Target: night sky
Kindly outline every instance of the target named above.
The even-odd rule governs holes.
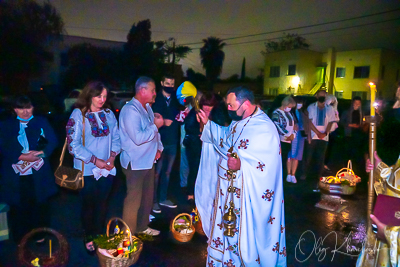
[[[133,23],[146,19],[150,19],[152,24],[152,41],[165,40],[171,37],[175,38],[177,44],[191,44],[193,51],[182,63],[185,69],[190,67],[197,71],[204,73],[200,63],[199,50],[203,38],[214,36],[222,39],[282,30],[363,16],[398,9],[393,12],[325,25],[294,30],[286,30],[285,33],[297,33],[306,38],[311,45],[310,50],[325,51],[330,47],[334,47],[339,51],[380,47],[400,51],[400,0],[360,1],[351,0],[329,1],[275,1],[247,1],[241,0],[219,1],[183,1],[148,1],[122,0],[118,1],[104,0],[67,0],[50,0],[60,13],[64,21],[66,34],[72,35],[119,41],[126,41],[126,36]],[[251,37],[234,39],[225,41],[228,45],[224,48],[225,58],[222,74],[222,79],[235,74],[240,74],[243,57],[246,57],[246,70],[248,76],[253,77],[259,74],[264,65],[263,58],[259,52],[263,50],[265,40],[281,37],[284,32],[265,34]],[[327,31],[339,28],[347,28],[341,30]],[[358,27],[353,26],[371,24]]]

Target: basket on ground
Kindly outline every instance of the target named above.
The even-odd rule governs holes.
[[[127,267],[132,265],[137,262],[138,259],[143,248],[143,242],[138,238],[134,236],[133,237],[129,227],[122,219],[115,217],[110,219],[107,225],[107,231],[106,233],[108,238],[110,235],[110,226],[112,222],[117,220],[123,224],[125,228],[124,231],[128,230],[129,235],[130,245],[137,241],[137,250],[129,254],[129,257],[113,257],[107,256],[103,254],[99,251],[99,248],[96,249],[96,253],[101,267]]]
[[[32,261],[38,258],[40,266],[49,267],[63,267],[67,265],[69,257],[69,245],[65,237],[55,230],[50,228],[37,228],[25,235],[18,246],[18,259],[19,263],[23,266],[33,266]],[[56,247],[58,248],[52,253],[50,258],[50,253],[35,253],[29,248],[28,243],[35,235],[46,234],[46,233],[56,237],[58,244],[53,244],[53,248]]]
[[[330,194],[353,195],[356,189],[356,184],[361,181],[360,177],[356,175],[352,169],[352,165],[349,159],[347,168],[343,168],[337,172],[336,176],[322,177],[320,180],[318,185],[322,192]]]
[[[170,229],[175,239],[180,242],[187,242],[191,240],[196,230],[195,229],[192,222],[192,217],[187,213],[181,213],[175,217],[170,226]],[[175,223],[178,218],[183,217],[181,216],[185,216],[189,219],[189,223],[188,228],[192,230],[189,232],[185,231],[184,233],[180,232],[175,229]]]

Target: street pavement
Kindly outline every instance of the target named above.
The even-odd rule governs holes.
[[[362,181],[357,187],[355,195],[344,197],[346,208],[339,212],[331,212],[315,207],[315,204],[321,200],[321,193],[313,192],[318,179],[309,177],[305,180],[298,179],[298,184],[284,182],[285,204],[286,237],[287,259],[288,266],[354,266],[359,252],[362,246],[362,239],[365,233],[367,198],[367,177],[364,173],[356,173],[362,177]],[[184,212],[191,213],[191,208],[181,195],[179,184],[179,161],[177,161],[173,169],[170,184],[170,197],[179,204],[177,209],[162,208],[162,214],[153,214],[156,218],[150,223],[150,227],[161,230],[161,234],[152,241],[144,241],[144,247],[139,259],[135,266],[206,266],[207,250],[207,238],[196,233],[191,241],[187,243],[181,243],[173,239],[169,229],[169,224],[177,214]],[[58,194],[51,199],[52,214],[51,227],[64,235],[67,239],[70,246],[69,261],[67,266],[100,266],[96,257],[86,254],[82,240],[82,233],[80,221],[80,201],[77,193],[61,189]],[[123,176],[117,176],[110,199],[108,218],[122,216],[122,205],[126,189]],[[17,245],[10,240],[0,242],[0,266],[17,266]],[[342,153],[345,145],[339,138],[333,152],[331,169],[337,171],[346,163]],[[54,165],[58,161],[59,150],[54,153]]]

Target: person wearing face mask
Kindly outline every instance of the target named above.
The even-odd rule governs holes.
[[[207,266],[286,266],[286,251],[282,167],[282,162],[280,154],[280,139],[275,125],[266,114],[255,105],[254,95],[248,88],[240,86],[229,90],[226,99],[227,108],[232,121],[229,126],[222,126],[210,120],[205,112],[200,109],[197,115],[204,127],[201,138],[202,142],[202,152],[195,190],[195,200],[204,231],[208,237]],[[227,224],[233,231],[225,232]],[[230,214],[229,218],[236,218],[236,220],[226,218],[225,214]]]
[[[33,114],[34,108],[30,99],[26,96],[21,96],[16,98],[13,106],[14,116],[0,123],[0,153],[1,157],[0,182],[0,203],[3,202],[10,206],[9,219],[9,224],[11,232],[11,238],[18,243],[21,238],[27,233],[34,228],[41,227],[48,227],[50,222],[50,213],[49,198],[57,192],[57,187],[54,181],[54,176],[48,160],[58,143],[57,138],[47,119]]]
[[[291,142],[295,139],[298,127],[295,123],[293,116],[290,112],[292,108],[296,107],[296,103],[291,96],[287,96],[281,101],[281,106],[274,111],[271,118],[275,125],[277,129],[280,136],[282,156],[283,177],[287,174],[286,178],[286,182],[297,183],[297,181],[293,173],[289,170],[290,162],[288,158],[289,151],[291,150]]]
[[[295,122],[298,126],[298,130],[296,136],[291,144],[291,149],[288,155],[288,173],[292,175],[294,181],[297,181],[295,176],[297,169],[299,161],[302,161],[303,157],[305,139],[307,138],[309,131],[308,120],[308,116],[305,114],[303,104],[304,106],[304,99],[298,96],[295,98],[296,104],[296,108],[293,113],[293,117]]]
[[[308,148],[307,157],[307,170],[311,170],[306,176],[316,176],[317,178],[321,177],[323,169],[325,156],[332,124],[336,121],[335,113],[333,107],[325,105],[325,100],[327,94],[325,90],[319,90],[316,94],[317,102],[310,104],[307,109],[309,116],[309,123],[311,131],[311,140],[310,144]]]
[[[152,106],[153,113],[159,113],[164,119],[164,125],[159,130],[164,148],[163,152],[155,167],[155,180],[153,212],[156,213],[161,213],[160,205],[169,208],[177,208],[176,204],[167,198],[170,175],[176,157],[177,151],[180,141],[179,134],[180,136],[180,123],[175,119],[180,112],[181,105],[179,103],[176,96],[175,87],[175,80],[173,76],[169,75],[165,75],[162,79],[161,84],[161,90],[157,93],[154,104]]]

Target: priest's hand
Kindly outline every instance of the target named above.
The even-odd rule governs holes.
[[[235,158],[231,156],[231,154],[226,155],[228,156],[228,160],[227,165],[228,165],[228,169],[234,171],[240,170],[241,166],[241,162],[239,158]]]
[[[204,111],[200,109],[197,113],[196,116],[197,120],[199,123],[203,123],[203,125],[206,125],[208,121],[208,117]]]
[[[385,231],[385,229],[386,225],[378,220],[372,213],[370,216],[370,217],[373,223],[377,226],[378,230],[376,234],[376,237],[380,240],[386,242]]]
[[[374,167],[372,164],[369,159],[367,159],[366,164],[366,172],[369,173],[372,169],[373,171]],[[378,157],[377,151],[374,151],[375,164],[375,169],[379,163],[382,162],[382,161],[379,156]]]

